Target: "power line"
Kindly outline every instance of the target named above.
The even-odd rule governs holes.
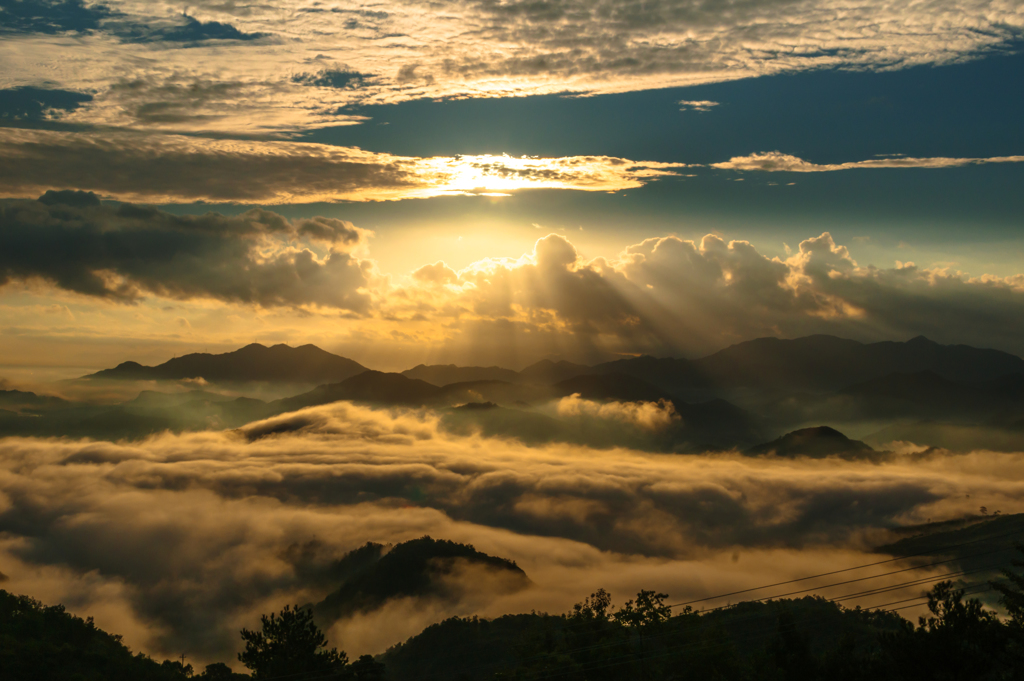
[[[717,599],[790,584],[876,566],[917,557],[932,555],[938,555],[940,552],[985,541],[990,541],[1014,535],[1019,535],[1020,531],[1015,531],[951,545],[942,548],[904,556],[900,556],[885,560],[799,578],[775,583],[702,598],[672,605],[668,607],[680,607]]]

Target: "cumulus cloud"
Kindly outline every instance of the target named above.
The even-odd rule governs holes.
[[[11,438],[0,440],[0,568],[10,579],[5,588],[67,603],[87,613],[99,608],[100,624],[127,633],[131,644],[156,653],[227,659],[238,645],[237,630],[284,603],[319,599],[326,585],[305,580],[293,557],[295,546],[314,541],[337,556],[368,541],[397,542],[426,534],[472,543],[488,553],[518,560],[538,587],[499,602],[475,604],[491,614],[540,607],[564,609],[596,587],[668,589],[679,600],[810,573],[820,566],[847,566],[871,561],[857,553],[884,539],[887,526],[959,516],[981,504],[1007,512],[1020,511],[1024,460],[1019,454],[898,455],[883,463],[807,460],[778,461],[731,456],[659,456],[567,446],[527,447],[515,442],[445,434],[431,412],[386,412],[337,403],[254,424],[243,431],[158,436],[137,444]],[[364,645],[383,646],[416,632],[396,625]]]
[[[274,326],[293,328],[292,335],[274,335],[275,342],[320,342],[372,365],[401,370],[424,360],[519,367],[550,355],[592,363],[624,354],[699,356],[740,341],[766,336],[793,337],[822,333],[866,341],[902,339],[923,335],[942,343],[963,343],[1024,354],[1024,280],[1021,276],[970,275],[947,267],[900,263],[892,269],[860,264],[827,232],[804,241],[786,258],[765,256],[749,243],[708,235],[698,242],[672,237],[648,238],[612,256],[585,258],[566,237],[552,234],[539,239],[531,251],[518,258],[488,258],[458,270],[441,261],[418,268],[406,278],[382,274],[371,257],[367,232],[344,220],[319,216],[289,220],[270,211],[254,210],[232,217],[213,214],[185,217],[131,204],[107,205],[88,192],[47,193],[41,200],[0,201],[0,278],[4,283],[48,282],[52,287],[34,286],[35,299],[6,309],[11,322],[0,342],[14,349],[21,337],[109,337],[112,319],[77,306],[72,317],[46,321],[30,309],[64,309],[71,300],[54,294],[55,289],[128,303],[149,299],[214,300],[224,304],[361,315],[347,324],[343,336],[323,331],[323,321],[281,317],[252,319],[238,335],[223,329],[221,314],[205,309],[162,311],[155,301],[144,319],[117,318],[117,333],[151,333],[154,327],[171,328],[180,316],[188,319],[194,331],[226,348],[263,335]]]
[[[0,200],[0,283],[40,279],[74,293],[131,303],[146,294],[172,298],[212,298],[230,302],[268,306],[322,306],[363,313],[369,309],[370,299],[365,289],[371,276],[372,264],[353,255],[352,249],[365,243],[368,233],[340,220],[319,218],[290,221],[275,213],[256,208],[231,218],[213,213],[200,216],[177,216],[152,208],[129,204],[103,205],[95,195],[84,192],[50,191],[38,200]],[[191,325],[181,317],[176,323],[191,331]],[[319,243],[319,254],[306,244],[310,241]]]
[[[1019,337],[1024,331],[1024,288],[1019,277],[970,276],[944,267],[926,268],[904,263],[892,268],[859,265],[828,233],[801,242],[796,252],[785,259],[765,256],[747,241],[727,241],[711,234],[696,242],[671,237],[651,238],[628,247],[616,257],[584,259],[564,236],[550,235],[537,241],[534,251],[518,259],[488,259],[456,272],[441,263],[417,271],[411,284],[387,303],[393,313],[446,321],[446,349],[462,363],[493,363],[517,365],[522,357],[561,355],[580,361],[601,361],[616,353],[691,356],[710,353],[732,343],[763,336],[792,337],[824,333],[870,341],[926,336],[943,343],[964,343],[1024,353]]]
[[[957,158],[939,157],[919,158],[899,156],[887,157],[835,164],[817,164],[778,151],[757,153],[746,156],[734,157],[727,161],[713,164],[709,167],[728,170],[778,172],[826,172],[855,169],[888,168],[948,168],[997,163],[1017,163],[1024,162],[1024,156],[1010,156],[979,158]]]
[[[121,200],[156,203],[225,202],[272,204],[335,201],[381,201],[476,193],[498,193],[520,189],[547,188],[605,192],[640,187],[652,180],[673,174],[686,164],[643,162],[604,156],[583,156],[548,158],[485,155],[450,157],[406,157],[322,144],[270,141],[213,140],[175,135],[145,135],[130,133],[92,134],[0,129],[0,154],[11,161],[0,172],[0,180],[9,196],[37,196],[46,190],[72,186]],[[152,109],[152,115],[174,115],[170,109]]]

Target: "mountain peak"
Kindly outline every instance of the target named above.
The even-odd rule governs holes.
[[[746,452],[751,455],[761,455],[774,454],[781,457],[797,457],[801,456],[820,458],[835,455],[845,458],[865,458],[875,454],[875,450],[863,442],[851,439],[834,428],[823,426],[805,428],[790,432],[770,442],[755,446]]]
[[[86,377],[91,378],[145,380],[179,380],[200,377],[212,382],[277,382],[322,384],[339,382],[363,372],[366,368],[354,361],[325,351],[312,344],[294,348],[282,343],[269,348],[259,343],[251,343],[237,350],[221,354],[193,353],[174,358],[157,366],[146,366],[133,362],[125,362],[112,369],[104,370]]]

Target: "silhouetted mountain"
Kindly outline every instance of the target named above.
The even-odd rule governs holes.
[[[675,395],[681,392],[709,387],[708,379],[691,360],[670,358],[656,358],[645,355],[639,357],[612,361],[594,366],[593,370],[598,373],[615,373],[633,376]]]
[[[346,400],[376,404],[416,406],[429,403],[439,395],[441,388],[421,380],[407,378],[403,374],[381,372],[368,370],[338,383],[322,385],[309,392],[275,401],[270,404],[279,413],[342,400]]]
[[[955,563],[960,569],[983,572],[970,577],[972,582],[983,582],[994,577],[1003,569],[1012,569],[1011,560],[1021,558],[1015,549],[1024,536],[1024,514],[1000,514],[997,508],[985,509],[986,515],[972,515],[959,519],[902,528],[895,532],[905,536],[889,544],[877,547],[875,552],[898,556],[928,556],[940,559],[955,559]]]
[[[576,376],[593,373],[593,368],[565,361],[554,362],[550,360],[543,360],[525,368],[519,372],[520,379],[526,382],[543,385],[551,385]]]
[[[723,399],[716,399],[698,403],[685,403],[675,400],[674,406],[681,419],[687,438],[688,446],[680,450],[695,452],[711,450],[725,450],[746,447],[763,439],[763,425],[749,412]]]
[[[480,587],[479,580],[469,576],[470,583],[460,584],[466,570],[486,570],[488,587],[496,589],[498,593],[510,593],[530,585],[528,577],[514,562],[482,553],[471,546],[425,536],[390,547],[369,543],[343,557],[334,568],[335,573],[342,581],[342,585],[313,607],[319,621],[328,623],[348,615],[377,609],[391,599],[407,597],[444,599],[457,602],[465,590]]]
[[[441,415],[441,424],[447,431],[461,435],[470,435],[478,432],[485,437],[496,437],[519,440],[525,444],[532,445],[550,442],[582,442],[582,434],[576,429],[570,427],[565,423],[549,416],[531,411],[501,407],[491,402],[484,403],[471,403],[449,410]],[[600,445],[610,446],[606,441]]]
[[[546,402],[559,396],[551,387],[492,380],[455,383],[450,384],[441,389],[434,402],[439,406],[453,406],[470,402],[480,402],[489,401],[505,406],[516,406],[521,407]]]
[[[964,385],[947,379],[930,370],[911,373],[898,372],[853,385],[840,393],[858,399],[857,410],[866,416],[894,416],[912,415],[935,418],[951,415],[972,415],[988,408],[992,401],[983,389],[976,386]]]
[[[237,350],[222,354],[194,353],[175,358],[155,367],[144,366],[134,362],[125,362],[112,369],[100,371],[84,378],[135,380],[178,380],[192,378],[202,378],[211,382],[245,382],[256,381],[306,383],[338,382],[363,372],[367,369],[352,360],[332,354],[308,344],[295,348],[282,344],[269,347],[254,343]]]
[[[514,383],[520,380],[519,373],[510,369],[501,368],[496,366],[486,367],[461,367],[454,365],[425,365],[421,364],[413,368],[400,372],[409,378],[422,380],[437,386],[442,387],[455,383],[461,383],[481,381],[502,381]]]
[[[22,411],[33,412],[68,407],[71,403],[59,397],[43,395],[38,395],[32,392],[13,390],[0,390],[0,407],[13,411]]]
[[[553,387],[562,395],[579,394],[583,399],[625,401],[623,402],[671,400],[670,394],[637,377],[619,373],[580,375],[556,383]]]
[[[875,450],[863,442],[850,439],[838,431],[826,426],[819,426],[790,432],[775,440],[748,449],[746,453],[753,455],[765,455],[773,453],[778,456],[785,457],[803,456],[816,458],[836,455],[846,458],[863,458],[878,454]]]
[[[816,335],[790,340],[763,338],[738,344],[694,362],[695,366],[712,384],[723,387],[753,387],[774,390],[783,388],[834,390],[897,372],[911,373],[929,371],[949,380],[972,383],[995,380],[1008,374],[1024,372],[1024,360],[1016,356],[995,350],[979,349],[963,345],[940,345],[921,336],[906,342],[883,342],[866,344],[824,335]]]
[[[181,681],[187,678],[180,663],[167,661],[159,663],[142,654],[135,655],[121,641],[121,636],[109,634],[96,626],[91,619],[85,620],[67,613],[62,605],[46,606],[26,596],[17,596],[0,589],[0,677],[7,681]]]

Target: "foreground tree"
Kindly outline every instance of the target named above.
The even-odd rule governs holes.
[[[895,678],[904,679],[926,678],[938,681],[969,681],[1001,678],[1006,641],[1004,626],[993,612],[986,610],[978,599],[964,599],[964,590],[954,588],[952,582],[945,581],[935,585],[928,595],[928,608],[931,614],[927,617],[921,616],[916,630],[909,622],[901,633],[881,635],[880,641],[889,661],[890,672]]]
[[[320,679],[349,678],[347,654],[328,647],[326,638],[313,621],[312,611],[287,606],[278,614],[262,615],[260,631],[241,630],[241,636],[245,643],[245,650],[238,655],[239,660],[252,671],[254,681],[280,677],[315,676]]]
[[[653,637],[661,633],[661,629],[671,616],[671,607],[664,604],[664,600],[668,598],[668,594],[647,590],[640,590],[635,600],[629,600],[613,615],[613,619],[621,625],[636,633],[639,644],[639,678],[643,680],[649,678],[653,670],[646,660],[645,637]]]

